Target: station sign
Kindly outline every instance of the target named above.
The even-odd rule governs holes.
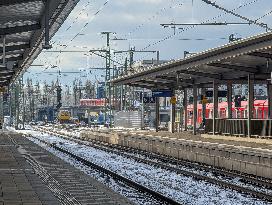
[[[143,97],[143,103],[147,104],[148,103],[155,103],[156,102],[156,98],[154,97]]]
[[[218,91],[218,97],[227,97],[227,91]],[[211,91],[206,91],[206,97],[213,97],[213,91],[209,90]]]
[[[206,97],[213,97],[213,91],[206,91]]]
[[[174,105],[177,103],[177,98],[174,96],[172,96],[170,100],[170,103]]]
[[[155,97],[172,97],[173,95],[173,94],[172,90],[159,90],[155,91],[152,91],[152,96]]]

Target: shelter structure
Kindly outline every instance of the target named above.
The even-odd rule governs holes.
[[[7,86],[19,76],[24,71],[29,67],[37,56],[38,56],[42,49],[47,49],[51,48],[50,41],[51,37],[55,34],[75,6],[79,0],[0,0],[0,86]]]
[[[252,135],[271,135],[272,124],[272,72],[272,32],[257,35],[198,53],[183,59],[174,60],[163,64],[146,68],[145,70],[116,78],[110,82],[116,85],[127,85],[147,88],[153,90],[167,90],[171,89],[184,91],[185,129],[187,129],[187,97],[188,89],[193,89],[193,103],[194,107],[193,116],[193,131],[196,135],[197,108],[198,94],[198,88],[212,88],[213,92],[213,118],[206,121],[206,132],[235,134],[251,136]],[[248,102],[246,119],[234,119],[231,112],[233,99],[232,94],[233,84],[248,84],[248,94],[247,98]],[[268,92],[268,119],[253,119],[254,99],[254,84],[266,84]],[[226,119],[218,119],[218,86],[223,84],[227,85],[227,92],[228,114]],[[172,128],[175,121],[173,113],[172,118]]]

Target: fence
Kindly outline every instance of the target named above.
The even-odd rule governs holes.
[[[114,116],[114,126],[116,127],[133,128],[141,128],[142,124],[141,112],[139,111],[119,111],[121,112],[116,112]]]

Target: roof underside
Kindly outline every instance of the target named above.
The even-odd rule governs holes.
[[[0,0],[0,86],[9,85],[10,82],[18,77],[21,73],[27,69],[39,54],[41,52],[44,41],[45,4],[46,0]],[[79,0],[49,0],[50,34],[50,39],[59,28],[75,6]],[[3,64],[3,45],[4,35],[5,37],[5,64]]]
[[[125,84],[138,87],[144,87],[150,89],[161,89],[184,88],[192,87],[193,85],[197,85],[200,87],[211,86],[214,80],[220,83],[225,83],[230,80],[234,83],[245,83],[249,74],[253,74],[256,83],[267,83],[271,77],[272,67],[272,33],[266,33],[235,42],[216,48],[205,51],[186,58],[173,61],[156,66],[146,68],[136,73],[132,73],[112,80],[112,83],[116,85]]]

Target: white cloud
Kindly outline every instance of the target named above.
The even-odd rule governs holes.
[[[217,9],[200,1],[195,1],[192,8],[192,0],[173,0],[169,1],[163,0],[111,0],[95,18],[93,16],[105,1],[89,1],[93,3],[86,6],[88,0],[81,0],[77,6],[53,40],[63,44],[74,46],[93,48],[102,48],[105,44],[105,37],[97,34],[102,31],[112,31],[117,32],[117,37],[123,37],[135,39],[128,41],[114,41],[113,48],[121,50],[126,50],[131,46],[135,46],[138,50],[161,39],[168,35],[173,34],[173,30],[169,28],[162,28],[159,24],[173,22],[178,23],[201,22],[223,13]],[[194,28],[180,34],[168,40],[150,47],[151,50],[160,50],[161,55],[161,59],[167,59],[180,58],[184,50],[193,51],[199,51],[226,43],[227,41],[218,40],[200,41],[179,41],[180,38],[212,38],[216,39],[228,36],[233,33],[237,33],[243,37],[252,35],[265,31],[255,26],[251,26],[201,27]],[[270,11],[266,8],[272,8],[272,0],[260,0],[253,5],[235,11],[250,18],[255,19]],[[63,70],[68,69],[76,69],[86,65],[86,61],[82,53],[62,53],[61,58],[60,65]],[[216,1],[227,9],[232,9],[248,1],[227,0]],[[223,15],[216,21],[239,22],[243,21],[230,15]],[[45,61],[43,56],[47,55],[47,62],[51,63],[55,63],[57,54],[42,54],[38,59]],[[93,56],[92,63],[93,66],[103,66],[105,59]],[[91,23],[82,31],[85,35],[79,36],[71,42],[72,37],[80,31],[87,21]],[[260,20],[269,25],[272,19],[270,15]],[[143,55],[135,54],[135,60],[143,58]],[[69,46],[68,50],[75,49],[75,48]],[[66,31],[69,26],[70,30]]]

